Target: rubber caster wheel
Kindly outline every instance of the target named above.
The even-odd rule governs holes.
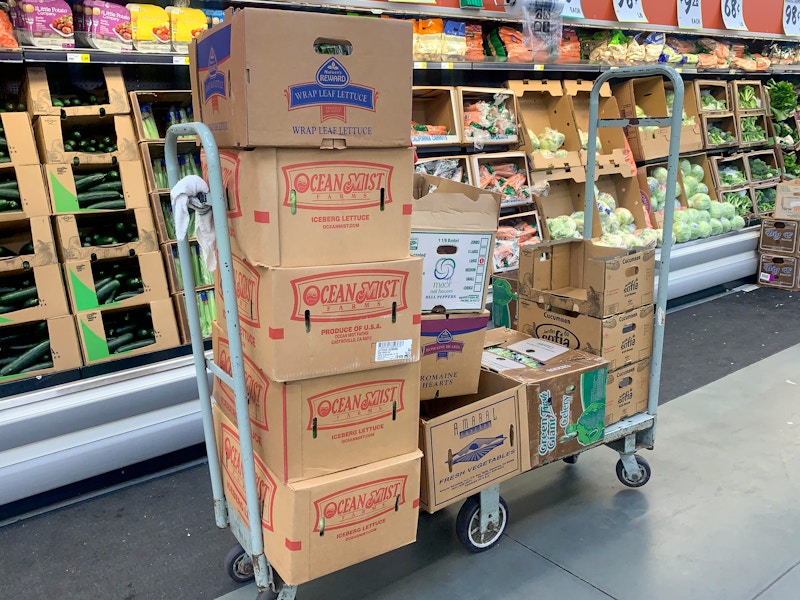
[[[253,563],[250,557],[244,550],[241,545],[237,545],[228,552],[225,558],[225,568],[228,575],[233,581],[241,583],[252,581],[254,578],[254,568]]]
[[[508,507],[504,499],[500,496],[499,503],[499,524],[495,527],[490,526],[489,530],[483,535],[480,530],[480,495],[468,497],[461,508],[456,519],[456,531],[459,541],[471,552],[477,553],[484,552],[495,546],[500,540],[508,522]]]
[[[578,453],[574,455],[570,456],[564,458],[563,461],[564,463],[572,465],[576,464],[578,461],[579,457]]]
[[[651,476],[651,469],[649,463],[642,457],[635,455],[636,461],[639,467],[638,473],[629,474],[626,470],[621,459],[616,463],[616,473],[620,482],[629,487],[636,488],[644,486],[649,480]]]
[[[264,590],[266,591],[259,592],[257,596],[256,595],[256,600],[276,600],[278,597],[278,593],[270,590]]]

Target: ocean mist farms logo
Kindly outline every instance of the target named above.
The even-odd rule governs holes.
[[[307,398],[310,410],[308,430],[313,430],[315,418],[317,420],[316,429],[321,430],[347,427],[390,417],[404,409],[403,398],[404,380],[387,380],[363,383],[336,389]]]
[[[428,344],[422,346],[423,356],[437,354],[437,360],[448,358],[450,353],[463,353],[464,342],[456,341],[451,333],[448,329],[444,329],[439,334],[435,342]]]
[[[348,107],[370,111],[374,112],[377,94],[374,88],[352,83],[349,74],[343,64],[336,58],[331,57],[318,69],[314,82],[305,83],[289,86],[285,92],[289,110],[320,106],[320,122],[333,119],[347,123],[346,112]]]
[[[319,274],[291,281],[294,297],[293,321],[306,321],[306,310],[314,321],[321,322],[331,322],[372,318],[397,313],[407,308],[406,287],[409,272],[386,270],[360,270]]]
[[[406,502],[405,491],[407,476],[396,476],[362,484],[345,489],[315,501],[314,505],[316,510],[316,524],[313,531],[322,533],[326,531],[349,527],[372,520],[383,514],[397,510]]]
[[[289,165],[282,168],[285,181],[286,193],[284,200],[284,206],[296,209],[335,210],[369,208],[381,205],[382,190],[384,206],[392,201],[390,194],[393,166],[376,163],[353,161],[327,161]]]
[[[260,281],[260,276],[258,272],[234,255],[233,259],[234,265],[234,279],[237,303],[240,319],[246,324],[256,327],[260,327],[259,304],[259,296],[258,292]]]
[[[248,403],[251,407],[251,417],[260,428],[268,430],[266,407],[266,399],[269,386],[269,381],[249,358],[243,355],[245,384]],[[218,364],[228,375],[232,375],[232,367],[229,343],[224,339],[218,339],[219,357]],[[235,403],[231,408],[235,415]]]

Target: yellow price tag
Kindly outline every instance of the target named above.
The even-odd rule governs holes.
[[[413,68],[416,69],[427,69],[427,62],[414,62],[413,64]]]
[[[451,62],[445,62],[441,64],[441,68],[444,70],[451,70],[454,68],[454,64]]]
[[[189,65],[189,56],[173,56],[173,64],[176,65]]]
[[[66,57],[68,62],[73,63],[90,63],[90,54],[86,53],[67,53]]]
[[[544,71],[544,65],[542,64],[534,64],[533,66],[533,70],[536,71]]]

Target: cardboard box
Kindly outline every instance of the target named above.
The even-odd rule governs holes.
[[[757,80],[735,80],[731,82],[732,88],[731,93],[734,103],[734,110],[736,114],[741,116],[766,115],[768,106],[768,99],[761,81]],[[746,87],[753,87],[757,105],[756,109],[743,107],[740,98],[740,91]]]
[[[553,80],[522,80],[520,81],[509,81],[505,84],[515,95],[518,126],[525,151],[530,158],[533,170],[565,168],[581,166],[581,143],[569,100],[564,94],[561,81]],[[538,144],[532,144],[531,135],[540,136],[546,128],[550,128],[564,135],[565,139],[562,149],[566,151],[566,158],[550,158],[538,151]]]
[[[93,74],[104,81],[100,88],[89,90],[82,90],[83,95],[93,94],[98,98],[99,104],[59,107],[52,104],[52,96],[63,97],[57,86],[51,86],[48,77],[48,69],[44,67],[28,67],[26,71],[25,91],[26,103],[30,114],[37,116],[91,116],[126,115],[130,113],[130,108],[124,79],[121,67],[109,67],[95,68],[93,73],[82,71],[84,77],[91,78]],[[51,75],[58,68],[54,64],[51,68]],[[73,97],[75,94],[65,94],[64,97]]]
[[[94,261],[86,259],[64,263],[64,269],[70,303],[73,312],[138,305],[147,302],[168,298],[169,294],[161,255],[157,251],[129,257]],[[98,283],[119,272],[125,273],[126,277],[120,282],[119,291],[114,297],[132,289],[127,280],[132,278],[140,279],[142,292],[130,297],[102,303],[97,299]]]
[[[524,152],[499,152],[471,155],[470,160],[471,167],[476,187],[481,189],[488,190],[494,187],[499,187],[502,182],[494,179],[488,173],[484,179],[482,166],[493,173],[503,165],[512,165],[516,168],[515,172],[524,176],[524,182],[515,189],[513,186],[503,186],[503,193],[499,194],[501,198],[501,207],[509,207],[532,204],[534,199],[530,190],[531,174],[528,170],[528,160]],[[504,174],[508,175],[508,168]]]
[[[473,394],[477,392],[481,358],[485,333],[489,317],[489,311],[484,311],[479,314],[432,314],[423,316],[421,326],[421,370],[420,383],[422,400],[426,400]]]
[[[354,149],[343,151],[294,150],[260,148],[250,151],[221,151],[220,158],[228,202],[228,215],[231,232],[248,261],[263,266],[312,266],[320,263],[339,264],[400,259],[408,256],[412,203],[413,151],[409,148],[374,150]]]
[[[655,251],[651,249],[628,250],[596,246],[590,240],[559,240],[531,247],[523,247],[521,251],[520,270],[520,296],[539,302],[545,302],[555,307],[601,318],[653,303]]]
[[[133,91],[129,93],[130,104],[137,141],[141,142],[148,141],[165,141],[165,137],[167,125],[170,121],[168,113],[172,108],[188,110],[190,116],[192,112],[192,95],[190,91],[179,91]],[[145,116],[142,112],[142,105],[149,105],[152,112],[152,116],[156,124],[158,133],[157,137],[152,137],[145,129],[143,122]]]
[[[166,165],[164,158],[164,144],[160,142],[145,142],[138,145],[141,156],[141,161],[144,169],[148,192],[152,194],[169,194],[170,190],[167,184]],[[194,161],[198,171],[201,169],[200,150],[194,141],[179,141],[177,145],[178,162],[189,160]],[[160,183],[155,172],[156,167],[164,174],[164,187]]]
[[[59,254],[63,262],[89,259],[94,260],[110,258],[119,258],[156,251],[158,246],[150,207],[123,211],[114,211],[114,221],[110,222],[108,211],[75,214],[59,215],[55,216],[56,234],[59,246]],[[135,228],[138,241],[121,241],[116,244],[84,246],[87,237],[97,233],[103,236],[108,236],[115,233],[114,224],[124,223],[130,226],[131,231]]]
[[[735,109],[731,97],[730,86],[730,82],[713,80],[694,80],[695,96],[698,114],[707,114],[730,113]],[[720,110],[713,110],[702,107],[702,97],[705,95],[711,95],[716,101],[725,101],[725,108]]]
[[[218,25],[200,34],[189,48],[195,119],[209,125],[220,147],[300,147],[307,148],[408,147],[411,112],[412,62],[412,25],[404,20],[357,18],[327,14],[249,8],[237,12]],[[315,52],[317,42],[342,43],[351,48],[351,53],[334,55]],[[282,56],[280,63],[262,60],[264,56]]]
[[[749,169],[745,155],[735,155],[730,157],[714,156],[709,159],[711,164],[715,187],[720,192],[737,190],[749,185]],[[727,168],[736,169],[744,175],[745,181],[734,185],[730,185],[723,182],[722,177],[722,172]]]
[[[780,219],[768,218],[761,221],[761,234],[759,242],[759,252],[769,254],[784,254],[793,255],[797,254],[799,249],[798,240],[798,228],[800,221],[789,219]]]
[[[520,212],[500,217],[494,247],[492,266],[495,274],[506,271],[517,270],[519,266],[519,247],[523,245],[540,243],[544,235],[539,216],[537,211]]]
[[[762,113],[758,115],[736,115],[738,135],[738,145],[740,148],[753,147],[761,147],[775,142],[768,139],[769,135],[768,117]],[[760,129],[764,131],[764,137],[751,141],[744,140],[744,136],[742,120],[747,118],[755,119],[755,123]]]
[[[180,344],[172,301],[168,298],[122,308],[106,308],[77,313],[75,317],[82,351],[85,363],[87,365],[175,347]],[[123,322],[132,322],[141,323],[141,328],[154,330],[154,343],[126,351],[125,344],[120,346],[115,339],[109,337],[109,332]],[[149,310],[150,316],[146,315]]]
[[[798,258],[793,256],[769,254],[760,254],[759,259],[759,263],[758,284],[763,287],[773,287],[793,291],[800,289],[800,284],[798,266]]]
[[[618,173],[627,177],[633,176],[635,164],[626,136],[624,128],[620,127],[612,128],[598,128],[598,137],[600,141],[600,146],[597,153],[595,164],[598,175]],[[594,80],[563,80],[564,93],[569,100],[574,122],[580,136],[581,132],[588,137],[590,110],[590,93],[594,85]],[[622,117],[616,99],[612,96],[610,87],[608,83],[604,83],[599,92],[598,115],[600,119],[616,119]],[[588,154],[586,150],[580,149],[581,164],[586,166],[588,159]]]
[[[643,197],[639,184],[639,180],[635,177],[630,178],[617,174],[600,176],[595,183],[596,188],[601,192],[608,193],[615,199],[617,207],[627,209],[632,213],[637,230],[647,228],[649,224],[647,213],[648,208],[643,201]],[[578,186],[576,191],[578,204],[583,207],[585,203],[585,186]],[[599,212],[596,213],[599,225]],[[546,198],[543,203],[547,202]]]
[[[702,133],[704,140],[704,148],[709,150],[730,147],[735,147],[740,145],[740,137],[738,121],[732,113],[725,114],[721,113],[711,115],[701,114]],[[724,131],[728,132],[733,136],[732,140],[721,143],[714,143],[709,139],[708,130],[712,125]]]
[[[69,117],[65,120],[58,116],[42,116],[37,118],[35,124],[36,138],[38,142],[40,155],[43,163],[109,165],[125,161],[139,161],[139,155],[130,115],[101,117],[89,116]],[[101,135],[110,137],[118,147],[115,152],[96,153],[84,152],[66,152],[64,146],[64,137],[74,130],[79,130],[85,137]]]
[[[46,216],[50,215],[50,207],[40,168],[35,165],[24,165],[2,164],[0,168],[0,184],[16,182],[16,191],[20,198],[11,198],[0,189],[0,198],[15,201],[19,206],[19,210],[0,211],[0,222],[9,221],[14,221],[26,218]]]
[[[27,268],[59,263],[49,217],[34,217],[13,221],[0,222],[0,245],[17,255],[0,257],[0,272],[13,271]],[[29,252],[31,244],[34,252]]]
[[[505,106],[509,112],[509,118],[511,122],[516,124],[516,104],[514,98],[514,94],[511,90],[498,88],[468,87],[457,87],[458,106],[460,113],[459,119],[462,124],[463,140],[464,144],[472,144],[478,141],[484,145],[512,145],[517,144],[519,137],[515,126],[513,133],[507,132],[500,132],[490,135],[483,135],[484,131],[478,131],[471,125],[471,121],[465,113],[465,107],[480,101],[491,103],[496,103],[498,97],[505,97]]]
[[[689,124],[682,124],[681,128],[680,147],[680,153],[695,152],[703,149],[703,136],[701,130],[701,122],[700,113],[697,107],[697,100],[695,94],[695,88],[690,82],[684,86],[684,95],[683,112],[691,123]],[[665,94],[673,91],[671,81],[665,81]]]
[[[606,425],[610,425],[623,419],[646,411],[648,406],[649,392],[650,358],[639,361],[609,372],[607,381],[606,402]]]
[[[20,323],[63,316],[69,314],[60,267],[56,263],[32,268],[0,272],[0,288],[12,288],[19,290],[35,288],[34,298],[38,300],[38,304],[27,308],[23,307],[22,301],[13,304],[4,298],[4,294],[0,294],[0,305],[5,305],[15,309],[0,313],[0,325],[10,323]]]
[[[465,184],[475,186],[477,182],[475,180],[470,161],[466,155],[459,155],[455,156],[439,156],[427,158],[418,158],[415,164],[415,173],[424,174],[448,178],[444,174],[438,171],[438,167],[450,161],[454,161],[460,171],[460,178],[452,180]]]
[[[283,484],[326,475],[416,451],[418,440],[420,363],[411,363],[380,369],[286,383],[272,382],[246,354],[244,364],[252,438],[255,453]],[[231,361],[227,333],[215,322],[212,326],[215,363],[231,374]],[[213,395],[226,418],[236,423],[235,393],[225,383],[215,377]]]
[[[719,200],[716,189],[716,184],[714,179],[710,159],[705,153],[698,153],[696,154],[686,155],[681,157],[679,162],[688,161],[692,166],[697,165],[703,169],[703,177],[702,182],[708,189],[708,194],[712,201]],[[683,182],[683,176],[681,172],[679,181]],[[646,189],[643,185],[641,189]],[[662,166],[666,166],[665,162]]]
[[[414,207],[412,215],[410,253],[423,259],[422,310],[428,312],[482,311],[485,305],[489,278],[491,273],[490,260],[499,214],[499,196],[479,189],[439,178],[416,174],[414,181]]]
[[[800,186],[791,181],[787,181],[777,185],[777,193],[774,217],[780,219],[800,219]]]
[[[774,198],[777,199],[777,184],[773,183],[772,184],[760,185],[752,185],[750,188],[750,192],[755,212],[756,215],[760,217],[772,217],[774,213],[774,203],[770,204],[764,197],[764,203],[763,205],[759,203],[759,196],[766,193],[770,190],[775,192]]]
[[[776,184],[780,182],[782,169],[778,162],[775,149],[771,149],[755,151],[747,154],[744,161],[747,170],[746,173],[748,180],[754,185],[764,186],[768,184]],[[773,176],[759,179],[754,176],[752,165],[752,161],[758,159],[764,161],[767,165],[779,174]]]
[[[201,321],[201,333],[204,340],[210,339],[212,334],[211,324],[216,318],[216,314],[214,298],[215,293],[213,288],[207,288],[196,291],[196,300]],[[181,292],[172,296],[181,343],[182,344],[191,344],[191,332],[189,327],[189,323],[185,297],[185,293]],[[208,310],[208,315],[204,322],[201,310]]]
[[[421,279],[422,261],[416,258],[392,261],[331,266],[291,268],[264,268],[251,265],[242,259],[234,247],[233,267],[237,290],[236,294],[244,349],[272,380],[291,381],[385,367],[419,360]],[[218,315],[223,315],[226,300],[219,285],[215,289]]]
[[[636,173],[644,210],[652,226],[658,228],[663,228],[663,209],[656,209],[658,206],[654,197],[655,190],[651,191],[648,179],[650,179],[655,169],[660,168],[667,168],[667,163],[659,163],[651,165],[643,166],[638,168]],[[679,168],[677,179],[677,183],[678,201],[683,209],[687,206],[687,201],[682,173]]]
[[[415,541],[419,511],[420,452],[416,450],[411,453],[332,474],[285,485],[256,455],[255,468],[262,513],[261,520],[265,552],[270,558],[270,563],[286,584],[298,585],[387,552]],[[248,524],[248,517],[238,431],[235,424],[216,407],[214,412],[225,496],[229,505]]]
[[[639,106],[648,116],[653,118],[666,117],[667,113],[666,98],[662,76],[649,77],[632,79],[613,87],[613,94],[617,101],[622,116],[626,118],[637,118],[635,107]],[[662,127],[652,132],[641,129],[637,126],[628,126],[625,131],[633,156],[637,162],[664,159],[669,152],[670,129],[666,127]]]
[[[78,368],[83,365],[73,317],[68,315],[37,321],[33,321],[17,324],[0,325],[0,336],[5,337],[16,334],[25,341],[50,339],[49,358],[53,365],[47,365],[47,353],[42,357],[43,361],[39,363],[37,368],[26,373],[0,375],[0,382],[39,376]],[[0,358],[9,358],[12,354],[4,355],[0,353]],[[18,351],[12,349],[13,356],[17,356]],[[36,365],[31,365],[27,368],[33,369]]]
[[[159,243],[164,244],[177,241],[175,234],[174,215],[173,215],[171,199],[169,193],[158,193],[149,195],[151,207]],[[196,214],[193,210],[190,214],[190,224],[187,233],[189,241],[195,240],[195,224]]]
[[[493,326],[497,327],[503,327],[513,329],[517,329],[518,325],[518,270],[511,271],[495,274],[492,279],[492,305],[491,309]]]
[[[8,146],[7,153],[10,159],[10,164],[19,165],[39,165],[39,156],[30,117],[27,113],[21,112],[0,113],[0,122],[3,128],[4,134],[2,135],[6,140]]]
[[[171,242],[166,244],[161,245],[161,252],[170,293],[173,294],[184,291],[184,286],[178,251],[178,246],[177,242]],[[195,287],[198,289],[206,289],[214,284],[214,274],[208,271],[203,260],[201,250],[198,242],[193,240],[189,242],[190,252],[194,253],[193,257],[189,256],[194,268]]]
[[[541,219],[545,222],[549,219],[564,215],[570,215],[574,212],[584,211],[585,183],[577,182],[573,179],[550,180],[548,195],[536,197],[536,206]],[[592,228],[592,237],[598,238],[602,235],[599,213],[595,202],[592,206],[593,217]],[[543,239],[550,240],[550,235],[547,227],[542,227],[542,233]],[[580,172],[573,169],[574,174]]]
[[[651,355],[653,343],[653,323],[654,309],[652,304],[602,319],[556,308],[549,308],[547,304],[536,302],[522,298],[519,302],[519,330],[533,337],[547,340],[567,347],[572,350],[580,350],[590,354],[597,354],[609,361],[609,369],[616,369],[624,365],[645,359]]]
[[[149,204],[141,162],[138,160],[121,162],[103,169],[96,166],[88,166],[74,167],[69,164],[47,164],[42,166],[49,193],[50,203],[53,214],[64,214],[80,212],[87,212],[88,208],[82,208],[78,201],[78,193],[75,186],[75,176],[93,173],[101,173],[111,171],[118,171],[122,189],[121,195],[126,209],[149,208]],[[91,189],[85,191],[90,193]]]
[[[483,368],[497,372],[513,381],[524,384],[526,388],[530,466],[535,467],[566,457],[603,442],[605,431],[605,407],[608,363],[604,358],[572,350],[545,340],[534,339],[520,332],[498,328],[487,332],[485,344],[487,348],[501,348],[523,356],[533,357],[542,364],[537,368],[528,367],[512,359],[494,360],[500,357],[488,351],[484,353]]]
[[[411,143],[416,146],[458,145],[463,135],[461,129],[463,123],[459,118],[458,101],[455,87],[433,86],[414,86],[412,101],[412,121],[420,125],[441,126],[446,128],[447,133],[443,134],[430,135],[423,131],[416,131],[412,126],[411,137]]]
[[[480,375],[480,386],[475,394],[422,403],[419,427],[420,445],[424,454],[420,503],[426,512],[433,513],[447,506],[528,470],[530,466],[526,445],[528,436],[525,391],[523,385],[496,374],[484,370]]]

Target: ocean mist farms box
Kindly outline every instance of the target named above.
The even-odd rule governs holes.
[[[319,264],[339,264],[400,259],[408,256],[412,205],[413,151],[409,148],[370,150],[355,149],[323,152],[317,150],[259,148],[252,150],[221,150],[220,159],[228,206],[228,221],[243,255],[252,263],[264,266],[311,266]]]
[[[366,18],[290,11],[247,8],[226,16],[224,22],[201,34],[189,48],[195,119],[206,123],[213,132],[220,147],[303,147],[308,148],[409,147],[409,127],[412,111],[412,23],[403,20]],[[280,61],[266,60],[262,57],[281,57]]]
[[[420,462],[421,453],[417,450],[407,454],[327,475],[285,485],[256,455],[255,465],[265,551],[273,567],[287,584],[298,585],[414,542],[419,514]],[[214,412],[225,496],[231,508],[247,523],[248,519],[239,435],[236,425],[217,408]]]
[[[276,381],[290,381],[383,367],[419,360],[421,261],[415,257],[402,260],[316,267],[268,268],[254,266],[243,259],[233,243],[233,268],[236,285],[236,296],[244,350],[261,366],[269,377]],[[233,301],[223,296],[221,286],[216,287],[217,314],[224,315],[225,303]]]
[[[500,328],[487,331],[483,361],[483,367],[526,386],[530,465],[534,467],[555,461],[604,442],[605,426],[608,361],[601,357],[574,350],[543,340],[532,338],[523,333]]]
[[[272,382],[245,353],[244,369],[254,453],[285,483],[324,475],[416,451],[419,411],[419,363],[410,363],[379,369],[285,383]],[[214,358],[216,364],[231,374],[230,348],[226,332],[215,322],[212,326]],[[215,377],[213,395],[219,407],[228,418],[235,421],[236,410],[234,391],[219,379]]]

